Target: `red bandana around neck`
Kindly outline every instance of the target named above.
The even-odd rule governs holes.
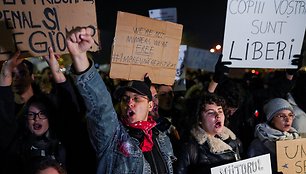
[[[143,142],[141,142],[140,146],[143,152],[151,151],[153,146],[152,133],[152,128],[155,127],[156,123],[152,116],[149,116],[147,121],[139,121],[135,123],[128,123],[127,126],[134,128],[141,129],[144,133],[144,138]]]

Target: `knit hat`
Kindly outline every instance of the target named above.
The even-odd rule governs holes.
[[[152,99],[152,95],[150,89],[150,88],[145,82],[141,81],[133,80],[134,81],[130,81],[126,86],[120,87],[114,92],[114,97],[119,100],[125,92],[126,91],[131,91],[137,93],[141,95],[147,96],[150,102]]]
[[[293,112],[293,108],[290,103],[286,100],[281,98],[275,98],[273,99],[272,99],[264,105],[263,110],[266,115],[267,121],[268,122],[270,122],[273,118],[275,114],[276,113],[282,110],[291,110],[289,111]]]

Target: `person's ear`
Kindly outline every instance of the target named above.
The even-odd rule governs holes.
[[[148,105],[149,111],[152,111],[154,104],[154,102],[153,101],[149,101],[149,107]]]

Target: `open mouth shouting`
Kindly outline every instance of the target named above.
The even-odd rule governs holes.
[[[131,117],[136,113],[130,108],[128,108],[127,112],[127,116],[130,117]]]
[[[221,128],[222,126],[222,125],[221,121],[216,121],[214,125],[216,129],[217,128]]]
[[[36,131],[41,129],[42,127],[42,125],[38,123],[34,123],[33,126],[33,130],[37,130]]]

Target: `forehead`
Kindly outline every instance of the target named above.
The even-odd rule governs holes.
[[[215,103],[211,104],[204,104],[203,107],[205,110],[214,109],[222,109],[222,106],[219,106]]]
[[[44,104],[40,103],[38,103],[34,102],[30,104],[29,109],[33,109],[44,110],[47,108]]]
[[[292,113],[292,111],[287,109],[283,109],[279,111],[274,114],[281,114],[284,113],[282,114]]]

